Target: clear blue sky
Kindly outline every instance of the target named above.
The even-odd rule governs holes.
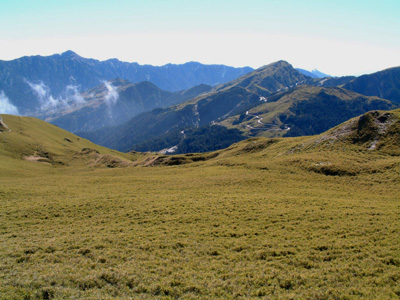
[[[8,60],[27,55],[47,55],[72,50],[85,57],[100,59],[116,58],[126,61],[157,65],[195,61],[209,64],[214,63],[236,66],[250,66],[256,68],[281,59],[286,60],[296,67],[310,70],[315,68],[332,75],[358,75],[400,65],[400,0],[333,0],[329,1],[317,0],[228,0],[146,0],[115,0],[111,1],[97,0],[51,0],[0,0],[0,59]]]

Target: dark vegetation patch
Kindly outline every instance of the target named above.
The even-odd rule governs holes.
[[[154,161],[149,165],[151,166],[164,165],[168,165],[170,166],[175,165],[179,165],[196,162],[206,161],[210,159],[212,159],[218,156],[219,155],[217,152],[213,152],[215,153],[195,154],[191,153],[183,155],[165,155],[157,156]]]
[[[320,165],[322,164],[315,164],[308,169],[311,170],[311,171],[325,175],[330,176],[356,176],[361,171],[356,169],[358,168],[354,168],[354,166],[342,166],[330,164]]]
[[[122,159],[113,155],[109,154],[102,155],[99,151],[94,149],[88,148],[84,148],[74,157],[78,157],[82,158],[87,161],[87,164],[91,166],[98,167],[116,168],[123,167],[127,167],[131,165],[130,162]]]
[[[83,148],[80,153],[81,154],[85,155],[92,154],[100,154],[98,150],[87,148]]]
[[[208,152],[223,149],[228,147],[232,144],[246,139],[238,129],[229,129],[223,126],[213,125],[207,125],[200,127],[191,127],[183,129],[176,129],[163,135],[148,140],[142,143],[136,145],[132,148],[137,151],[159,151],[163,149],[170,148],[175,146],[176,150],[172,154],[196,153],[201,152]]]

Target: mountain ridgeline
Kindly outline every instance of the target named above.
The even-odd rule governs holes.
[[[397,105],[386,99],[362,95],[339,87],[335,87],[335,83],[340,84],[346,83],[355,79],[351,77],[318,79],[308,77],[302,74],[285,61],[278,61],[242,76],[228,83],[217,86],[212,91],[178,105],[143,113],[118,127],[110,128],[93,132],[79,133],[85,137],[102,145],[123,151],[136,150],[146,150],[159,151],[165,148],[171,148],[180,153],[178,144],[182,144],[185,138],[177,133],[192,127],[204,127],[203,132],[209,134],[209,125],[221,125],[226,127],[230,130],[240,130],[242,137],[266,136],[271,137],[311,135],[321,133],[351,118],[372,110],[382,110],[395,109]],[[334,87],[323,87],[327,82]],[[238,134],[237,131],[228,134]]]
[[[111,59],[104,61],[84,58],[71,51],[46,57],[40,56],[24,57],[9,61],[0,61],[0,89],[21,114],[34,115],[45,112],[61,104],[79,99],[80,93],[96,86],[105,81],[120,78],[136,83],[144,81],[149,81],[161,89],[172,92],[186,90],[200,84],[204,84],[213,86],[230,81],[253,70],[251,67],[235,68],[223,65],[205,65],[195,62],[190,62],[179,65],[169,64],[162,66],[140,65],[136,63],[122,62],[116,59]]]

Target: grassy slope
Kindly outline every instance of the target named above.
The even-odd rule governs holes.
[[[211,159],[182,165],[110,169],[106,168],[88,168],[84,164],[59,167],[6,158],[2,145],[0,192],[0,299],[155,299],[223,299],[227,298],[250,299],[391,299],[399,298],[400,241],[399,236],[400,160],[398,150],[398,122],[387,130],[391,135],[379,137],[383,146],[371,151],[367,150],[370,142],[362,138],[371,133],[361,129],[354,134],[357,124],[353,121],[322,135],[314,137],[269,140],[261,138],[248,140],[221,151]],[[35,172],[26,171],[17,176],[13,172],[16,161]],[[181,160],[205,157],[185,155],[176,158]],[[12,129],[15,125],[6,116],[4,122]],[[11,137],[12,132],[0,134],[0,138]],[[393,118],[400,119],[400,111],[396,111]],[[336,173],[344,176],[325,176]]]
[[[0,157],[2,161],[0,168],[1,172],[13,171],[18,165],[20,169],[31,168],[32,164],[26,164],[24,158],[32,156],[48,164],[39,164],[39,169],[44,167],[44,170],[51,169],[49,165],[58,166],[66,165],[79,166],[86,166],[94,162],[94,158],[98,159],[108,157],[123,162],[130,163],[143,156],[139,154],[123,153],[112,150],[96,145],[91,142],[43,121],[35,118],[11,116],[12,115],[2,115],[4,123],[11,129],[11,132],[4,132],[0,133]],[[93,149],[92,153],[81,153],[84,148]],[[38,167],[34,165],[33,169]]]

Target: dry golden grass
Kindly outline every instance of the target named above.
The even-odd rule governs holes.
[[[208,160],[170,166],[115,168],[92,167],[85,159],[74,161],[71,166],[49,165],[2,157],[0,170],[0,299],[282,299],[396,299],[400,297],[400,157],[360,147],[343,151],[342,147],[325,149],[327,145],[312,137],[280,140],[254,139],[245,141],[212,156],[204,155]],[[192,156],[185,156],[185,162],[190,162]]]

